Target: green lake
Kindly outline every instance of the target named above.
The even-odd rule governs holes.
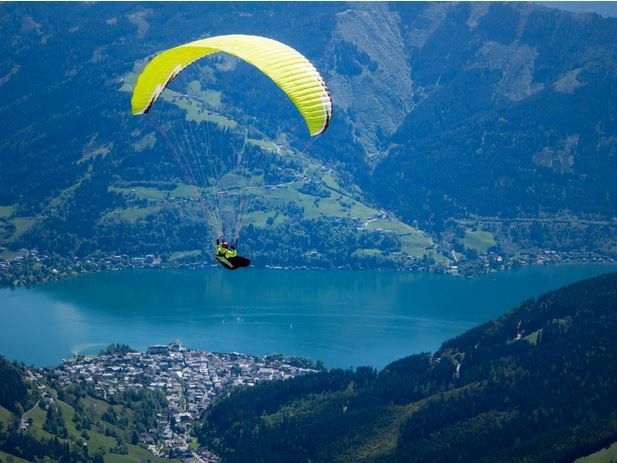
[[[52,366],[75,353],[94,354],[112,343],[124,343],[141,350],[152,344],[169,343],[179,338],[188,347],[218,352],[242,352],[252,354],[278,353],[303,356],[323,361],[328,367],[373,366],[381,368],[392,361],[410,354],[435,350],[445,341],[476,325],[496,318],[526,299],[581,279],[617,270],[617,266],[605,264],[532,267],[470,279],[443,275],[377,272],[248,269],[244,271],[228,272],[218,268],[194,270],[136,270],[94,274],[28,289],[0,289],[0,355],[39,366]]]

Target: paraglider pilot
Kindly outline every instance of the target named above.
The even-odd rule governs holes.
[[[224,239],[222,242],[217,238],[216,243],[216,247],[217,255],[221,257],[225,257],[227,259],[232,258],[237,256],[237,252],[235,244],[237,243],[237,239],[234,244],[229,245]]]
[[[235,270],[244,267],[248,267],[251,263],[250,259],[237,255],[236,246],[238,239],[236,239],[235,243],[230,245],[225,241],[217,238],[216,243],[216,258],[218,262],[228,270]]]

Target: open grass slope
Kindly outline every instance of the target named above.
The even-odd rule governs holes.
[[[8,463],[32,463],[27,460],[18,457],[8,453],[1,451],[0,452],[0,461],[2,461]]]
[[[68,433],[67,438],[60,438],[61,441],[82,442],[87,443],[90,452],[103,452],[105,463],[137,463],[147,461],[154,463],[161,463],[171,461],[166,459],[157,457],[147,450],[137,445],[127,444],[128,454],[117,454],[110,451],[118,445],[116,439],[109,434],[123,436],[124,443],[130,441],[130,437],[124,429],[101,420],[101,416],[112,406],[101,400],[89,396],[83,399],[83,404],[91,413],[100,427],[98,431],[93,428],[89,430],[84,434],[78,430],[74,421],[75,409],[70,405],[60,400],[54,400],[54,406],[58,407],[62,412],[63,421]],[[33,433],[38,439],[49,439],[57,437],[43,429],[46,419],[46,411],[37,405],[24,414],[24,420],[33,420],[29,432]],[[131,410],[118,405],[114,405],[114,410],[119,418],[126,417],[130,418],[132,414]],[[0,409],[0,420],[4,413]]]
[[[14,210],[14,206],[10,205],[12,206],[0,206],[0,218],[5,218],[9,217],[13,214]]]
[[[606,448],[585,457],[580,458],[575,461],[575,463],[614,463],[617,459],[617,442],[616,442]]]
[[[400,244],[399,255],[420,258],[426,255],[433,257],[437,254],[433,247],[433,240],[428,234],[403,222],[397,218],[368,204],[360,193],[360,189],[354,184],[342,184],[337,173],[304,153],[294,152],[292,165],[287,170],[286,175],[290,180],[275,182],[266,182],[262,175],[252,174],[241,176],[225,175],[217,188],[198,182],[192,183],[161,181],[139,182],[123,181],[109,187],[109,191],[121,195],[125,206],[110,210],[102,216],[101,223],[108,225],[116,221],[124,221],[134,224],[149,217],[153,219],[181,207],[185,223],[213,224],[215,219],[223,222],[230,216],[244,226],[252,225],[261,229],[297,222],[301,220],[324,219],[332,221],[343,220],[355,220],[357,232],[367,231],[392,235]],[[251,143],[266,156],[272,155],[275,150],[290,150],[264,137],[260,140],[252,139]],[[378,247],[356,249],[352,256],[363,256],[382,253]],[[206,179],[202,172],[214,170],[213,166],[199,166],[194,162],[195,179]],[[243,207],[242,214],[233,208]],[[181,250],[180,252],[191,252],[196,250]]]
[[[0,407],[0,422],[2,422],[5,426],[11,423],[11,422],[14,418],[14,416],[10,411],[5,408],[1,406]]]
[[[492,233],[484,231],[478,230],[469,230],[465,232],[465,236],[463,242],[466,247],[471,248],[476,250],[480,253],[485,253],[490,248],[497,244]]]

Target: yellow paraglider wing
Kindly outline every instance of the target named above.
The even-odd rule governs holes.
[[[135,115],[147,113],[170,81],[189,65],[197,60],[213,53],[224,52],[235,56],[251,64],[268,76],[287,94],[305,120],[311,136],[319,135],[327,129],[332,114],[332,100],[325,82],[313,65],[302,55],[292,48],[274,40],[259,36],[241,35],[224,35],[194,41],[162,52],[149,62],[138,78],[132,96],[132,113]]]

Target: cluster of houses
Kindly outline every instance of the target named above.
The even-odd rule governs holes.
[[[13,253],[13,257],[9,259],[0,258],[0,270],[7,270],[11,268],[11,266],[19,266],[24,259],[27,258],[31,259],[34,262],[41,262],[47,259],[48,255],[40,254],[37,249],[33,249],[21,248]],[[6,249],[4,247],[0,247],[0,251],[4,251]]]
[[[191,426],[213,402],[220,395],[234,386],[252,386],[261,381],[281,380],[317,371],[292,365],[282,357],[259,357],[236,353],[216,353],[187,349],[179,340],[171,344],[150,346],[145,353],[133,352],[110,354],[101,354],[95,357],[79,357],[66,361],[56,369],[55,374],[60,386],[67,386],[73,383],[84,381],[92,384],[98,395],[105,399],[127,389],[146,387],[164,392],[169,406],[167,412],[159,415],[157,426],[141,438],[156,455],[171,457],[184,457],[195,456],[189,447]],[[201,461],[217,461],[216,456],[209,454],[206,449],[200,449],[199,454]]]
[[[35,249],[22,248],[16,251],[10,251],[4,258],[0,256],[0,272],[13,275],[16,280],[35,270],[43,270],[47,273],[52,273],[52,279],[73,273],[81,273],[110,270],[114,271],[123,269],[132,268],[155,267],[161,265],[161,258],[154,254],[147,254],[143,256],[130,256],[126,254],[112,255],[104,255],[82,259],[78,257],[59,259],[55,258],[50,260],[48,255]],[[28,280],[27,283],[36,283],[41,281]],[[7,250],[0,246],[0,253]]]

